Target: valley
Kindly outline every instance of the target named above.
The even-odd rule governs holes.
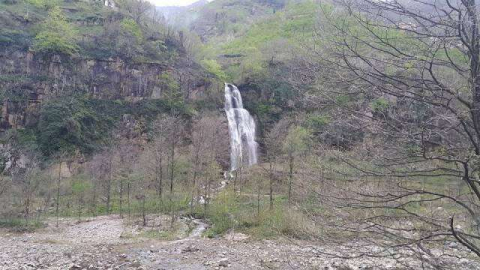
[[[345,1],[293,0],[202,0],[184,7],[177,1],[161,1],[174,6],[156,7],[153,0],[0,0],[0,269],[332,269],[480,269],[480,30],[478,0],[464,1],[439,0]]]

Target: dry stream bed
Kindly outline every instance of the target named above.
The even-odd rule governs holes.
[[[254,240],[243,234],[233,233],[217,239],[209,239],[201,236],[207,226],[203,221],[181,219],[176,234],[163,238],[149,236],[142,227],[123,220],[116,216],[103,216],[79,222],[73,219],[62,219],[57,229],[54,220],[45,228],[32,233],[19,234],[0,230],[0,269],[90,269],[196,269],[364,269],[404,269],[402,265],[390,258],[359,258],[347,260],[330,256],[325,253],[342,251],[342,247],[321,245],[315,242],[295,241],[287,239],[271,240]],[[472,259],[457,259],[455,269],[480,269],[480,264]],[[166,216],[163,221],[158,219],[158,223],[168,223]]]

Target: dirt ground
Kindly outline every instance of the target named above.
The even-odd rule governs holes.
[[[329,251],[343,249],[338,246],[317,245],[313,242],[297,241],[288,239],[270,240],[254,240],[245,235],[232,233],[222,238],[210,239],[201,236],[207,226],[203,221],[180,220],[180,224],[186,225],[172,239],[162,240],[144,235],[141,226],[126,222],[117,216],[105,216],[79,222],[74,219],[62,219],[57,229],[53,219],[48,226],[33,233],[19,234],[0,230],[0,269],[90,269],[176,269],[180,270],[207,269],[382,269],[408,269],[393,258],[359,258],[347,260],[325,254]],[[472,259],[457,259],[449,269],[480,269],[480,264]]]

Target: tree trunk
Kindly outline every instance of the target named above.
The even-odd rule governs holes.
[[[127,185],[127,199],[128,215],[130,221],[131,218],[131,213],[130,198],[130,182],[128,182]]]
[[[110,191],[111,187],[110,186],[111,184],[109,179],[108,181],[107,186],[107,190],[106,207],[106,214],[109,215],[110,213],[110,202],[111,198]]]
[[[288,195],[288,202],[289,206],[291,205],[292,195],[292,191],[293,177],[294,159],[293,155],[290,155],[289,158],[289,178]]]
[[[30,207],[30,203],[31,197],[28,193],[25,204],[25,218],[26,224],[28,227],[29,223]]]
[[[108,216],[110,214],[111,200],[111,195],[112,169],[112,157],[110,157],[109,168],[109,173],[107,181],[107,191],[106,210]]]
[[[238,186],[240,197],[242,194],[242,188],[244,183],[243,182],[243,167],[240,167],[239,170],[239,175],[238,184],[239,188]]]
[[[81,220],[82,204],[81,200],[83,199],[79,199],[78,206],[78,214],[77,212],[78,216],[78,220],[80,221]]]
[[[120,195],[119,206],[120,218],[124,219],[123,218],[123,207],[122,209],[123,203],[123,179],[121,179],[120,182]]]
[[[257,214],[258,224],[260,224],[260,206],[261,190],[261,180],[259,179],[257,179]]]
[[[169,226],[173,229],[175,221],[176,215],[176,210],[174,205],[172,201],[171,204],[171,226]]]
[[[197,177],[197,170],[195,169],[194,171],[192,183],[193,185],[192,189],[192,193],[190,205],[190,213],[193,214],[193,212],[195,201],[196,185],[197,185],[196,181]]]
[[[273,169],[273,163],[271,159],[270,158],[269,171],[270,169],[269,176],[270,179],[269,184],[269,196],[270,208],[269,206],[270,211],[273,211],[274,206],[273,193],[274,176]]]
[[[164,160],[160,159],[159,170],[159,196],[162,201],[163,195],[163,167],[162,165],[163,161]]]
[[[204,207],[204,213],[205,217],[207,215],[209,199],[209,192],[210,186],[208,176],[206,176],[205,179],[205,184]]]
[[[146,226],[147,224],[146,215],[146,211],[145,206],[146,196],[144,196],[142,200],[142,214],[143,222],[143,226]]]
[[[61,168],[62,164],[60,161],[59,167],[57,183],[57,188],[56,205],[56,226],[58,229],[59,223],[59,208],[60,192],[61,174]]]
[[[172,143],[171,152],[171,164],[170,181],[170,194],[173,195],[174,181],[175,157],[175,142]]]
[[[171,217],[171,228],[173,228],[174,223],[175,219],[175,215],[174,196],[174,180],[175,160],[175,154],[176,138],[172,138],[171,157],[171,163],[170,182],[170,197]]]
[[[161,157],[157,157],[157,163],[155,169],[156,178],[157,186],[157,194],[160,199],[162,199],[163,191],[163,158],[160,156]],[[162,154],[158,154],[160,155]]]
[[[233,186],[234,197],[236,195],[237,185],[238,171],[236,169],[235,173]]]

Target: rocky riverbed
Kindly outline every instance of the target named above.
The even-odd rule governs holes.
[[[127,222],[116,216],[106,216],[78,222],[73,219],[62,219],[57,229],[53,220],[45,228],[32,233],[19,234],[0,230],[0,269],[86,269],[90,270],[99,269],[208,269],[385,269],[408,269],[406,265],[393,258],[376,258],[360,257],[348,260],[339,256],[332,257],[328,254],[341,254],[342,247],[321,245],[315,242],[297,241],[287,239],[269,240],[254,240],[243,234],[232,233],[221,238],[209,239],[201,236],[207,225],[199,220],[180,220],[176,234],[164,239],[149,236],[145,229],[133,222]],[[457,259],[450,261],[449,269],[480,269],[480,264],[472,259]]]

